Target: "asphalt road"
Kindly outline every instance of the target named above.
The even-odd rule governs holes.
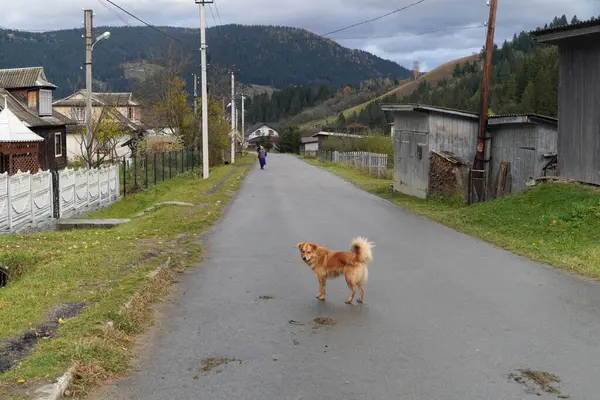
[[[181,293],[168,312],[139,373],[111,387],[105,399],[260,399],[371,400],[412,399],[419,400],[556,399],[558,394],[528,395],[525,386],[507,378],[516,369],[525,368],[552,373],[563,381],[555,387],[573,399],[600,399],[600,286],[529,261],[406,212],[385,201],[360,190],[333,175],[289,156],[269,155],[267,168],[252,170],[226,216],[207,239],[208,259],[198,268],[186,274],[179,285]],[[321,303],[315,297],[318,287],[313,273],[300,261],[296,243],[306,240],[316,241],[336,249],[347,249],[350,241],[356,235],[366,235],[376,243],[364,305],[346,305],[347,288],[343,280],[329,281],[327,302]],[[204,360],[213,357],[238,359],[204,374],[199,372]],[[337,324],[313,329],[314,317],[332,317]],[[259,296],[273,296],[271,300],[260,300]]]

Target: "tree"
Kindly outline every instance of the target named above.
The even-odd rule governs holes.
[[[299,128],[296,126],[289,126],[283,129],[282,134],[277,143],[278,145],[278,150],[282,153],[299,153],[301,145],[301,137]]]
[[[346,127],[346,119],[343,113],[340,113],[337,120],[336,125],[337,128],[341,129],[345,129]]]

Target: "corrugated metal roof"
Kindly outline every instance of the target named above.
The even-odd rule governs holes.
[[[382,104],[381,109],[385,111],[398,112],[410,112],[415,111],[424,112],[422,111],[431,112],[435,112],[447,114],[474,119],[478,119],[480,115],[466,111],[465,111],[442,107],[432,106],[420,104]]]
[[[92,92],[92,104],[98,106],[120,107],[135,106],[141,105],[133,100],[133,94],[129,92],[117,93],[106,93]],[[82,89],[63,99],[58,100],[53,103],[54,106],[85,106],[86,101],[85,99],[86,91]]]
[[[29,67],[27,68],[0,69],[0,88],[12,89],[33,88],[50,88],[55,89],[57,87],[48,81],[44,72],[43,67]]]
[[[306,143],[313,143],[318,142],[319,139],[316,137],[302,137],[301,139],[301,143],[305,144]]]
[[[554,124],[558,124],[558,119],[553,117],[532,113],[514,113],[510,114],[506,114],[488,115],[488,121],[490,124],[494,124],[493,120],[508,119],[514,118],[514,121],[503,121],[497,123],[516,123],[525,122],[518,119],[521,118],[531,120],[540,120]]]
[[[57,112],[53,112],[52,116],[40,117],[24,105],[18,99],[5,89],[0,89],[0,110],[3,110],[4,106],[4,101],[2,97],[6,96],[8,105],[12,112],[29,127],[57,126],[74,124],[73,121]]]
[[[313,134],[312,137],[323,136],[343,137],[358,138],[362,138],[365,136],[354,134],[341,133],[333,132],[322,132],[324,131]]]
[[[27,127],[11,110],[3,104],[4,109],[0,113],[0,142],[6,143],[7,142],[37,142],[45,140],[42,137],[36,134]],[[8,102],[8,98],[4,101]]]
[[[580,22],[576,24],[565,25],[546,29],[540,29],[530,32],[531,35],[535,37],[552,33],[574,30],[585,28],[589,27],[600,26],[600,19],[593,20],[589,20]]]

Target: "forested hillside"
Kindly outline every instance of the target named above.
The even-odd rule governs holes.
[[[238,79],[241,83],[271,86],[278,88],[299,84],[322,85],[339,88],[376,77],[406,78],[410,71],[395,63],[362,51],[345,48],[334,42],[304,30],[288,27],[227,25],[208,29],[207,33],[209,68],[234,68],[239,72]],[[200,63],[199,46],[199,31],[194,29],[167,27],[160,27],[169,37],[146,27],[95,27],[95,33],[99,34],[108,29],[112,34],[109,40],[98,44],[94,50],[94,88],[117,91],[128,89],[125,67],[140,70],[135,64],[151,63],[164,58],[167,51],[183,53],[191,57],[182,73],[190,84],[192,73],[197,72]],[[32,66],[44,66],[49,79],[60,87],[56,96],[65,95],[82,86],[83,80],[84,43],[81,30],[74,29],[42,33],[33,33],[0,29],[0,68]]]

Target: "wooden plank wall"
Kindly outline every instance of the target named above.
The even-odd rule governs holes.
[[[560,46],[559,113],[558,167],[560,177],[600,185],[600,43],[589,41],[585,43],[567,43]]]

